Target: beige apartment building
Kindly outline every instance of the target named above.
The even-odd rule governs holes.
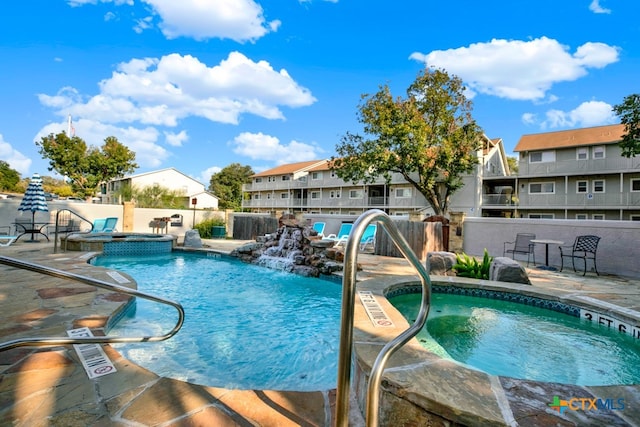
[[[613,220],[640,220],[640,158],[628,158],[621,156],[620,142],[625,132],[623,124],[611,125],[527,135],[522,136],[514,150],[518,155],[518,174],[509,178],[485,177],[484,182],[483,210],[484,216],[511,216],[523,218]]]
[[[415,213],[427,216],[433,213],[425,198],[399,174],[394,174],[388,183],[381,177],[373,183],[350,183],[341,179],[332,171],[328,160],[315,160],[282,165],[253,175],[251,183],[243,186],[244,199],[242,208],[258,213],[286,212],[331,215],[358,215],[369,209],[378,208],[393,216],[405,217]],[[510,175],[501,139],[490,139],[484,135],[482,149],[477,152],[479,161],[474,173],[463,177],[466,185],[451,198],[450,210],[461,211],[473,216],[481,216],[482,186],[482,179],[486,176],[504,177]]]

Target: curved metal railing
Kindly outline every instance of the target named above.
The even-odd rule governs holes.
[[[61,213],[66,212],[78,218],[87,223],[91,226],[93,226],[93,222],[70,209],[61,209],[57,211],[55,219],[54,236],[54,248],[53,252],[57,254],[58,244],[58,237],[60,233],[66,234],[67,238],[71,233],[77,233],[78,231],[69,230],[67,231],[61,231],[59,222]],[[66,251],[67,243],[67,239],[65,239],[65,244],[64,251]]]
[[[25,346],[51,346],[92,343],[101,344],[147,342],[163,341],[172,337],[180,330],[184,322],[185,312],[180,303],[169,300],[118,285],[49,267],[8,257],[0,256],[0,263],[13,267],[68,280],[72,280],[112,291],[137,297],[172,306],[178,311],[178,320],[175,326],[166,334],[154,336],[132,337],[110,337],[106,336],[98,337],[69,338],[65,337],[40,337],[22,338],[0,343],[0,351],[8,350],[13,348]]]
[[[356,220],[349,236],[345,251],[342,297],[341,336],[339,351],[336,404],[336,425],[346,427],[348,423],[351,363],[353,343],[353,331],[355,292],[357,269],[357,258],[360,240],[367,226],[375,220],[380,223],[404,256],[419,273],[422,286],[422,298],[421,305],[417,318],[409,328],[385,345],[378,355],[371,370],[367,393],[366,416],[366,426],[371,427],[378,426],[378,414],[380,387],[380,382],[386,363],[393,353],[415,336],[423,327],[426,322],[431,298],[431,284],[428,273],[420,261],[389,216],[381,210],[374,209],[365,212]]]

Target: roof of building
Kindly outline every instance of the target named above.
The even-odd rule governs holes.
[[[149,171],[117,178],[112,179],[111,181],[117,181],[133,179],[148,175],[160,174],[168,171],[172,171],[178,173],[191,180],[199,184],[205,186],[201,182],[196,179],[185,174],[174,167],[170,167],[162,169],[159,170]]]
[[[620,141],[625,133],[625,126],[621,124],[612,125],[575,129],[535,134],[523,135],[516,146],[514,152],[530,151],[559,148],[568,148],[588,145],[607,144],[616,143]]]
[[[266,170],[253,175],[253,177],[259,177],[279,175],[286,175],[309,170],[314,166],[326,162],[326,160],[313,160],[311,161],[300,162],[294,163],[284,164],[271,169]]]

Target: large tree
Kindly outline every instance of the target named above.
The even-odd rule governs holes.
[[[17,191],[17,185],[20,181],[20,173],[10,167],[10,166],[6,161],[0,160],[0,190]]]
[[[379,91],[372,95],[363,94],[357,119],[364,125],[365,136],[348,132],[342,138],[336,149],[338,156],[331,159],[332,165],[338,176],[346,181],[370,183],[383,176],[389,183],[394,173],[400,174],[426,198],[436,215],[446,215],[451,195],[463,185],[462,174],[471,173],[478,162],[477,151],[481,146],[482,132],[471,116],[472,105],[465,95],[465,88],[461,80],[440,69],[426,69],[419,73],[416,79],[409,87],[405,98],[393,98],[388,85],[381,86]]]
[[[622,150],[622,155],[628,158],[634,157],[640,153],[640,94],[633,94],[624,98],[622,103],[614,106],[613,110],[620,119],[622,124],[624,124],[626,133],[619,145]]]
[[[39,153],[45,158],[49,159],[49,171],[55,171],[71,180],[73,190],[78,195],[85,198],[94,196],[100,184],[134,171],[138,166],[135,162],[135,153],[122,144],[114,137],[106,137],[103,146],[99,148],[87,145],[84,140],[76,136],[69,138],[64,131],[55,135],[51,134],[43,138],[35,144],[39,147]]]
[[[242,185],[251,182],[251,177],[254,173],[250,166],[243,166],[238,163],[232,163],[221,170],[220,172],[213,174],[210,180],[209,190],[219,199],[219,209],[227,209],[240,210],[242,205]]]

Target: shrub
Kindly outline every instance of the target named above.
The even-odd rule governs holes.
[[[487,249],[485,248],[482,262],[479,262],[476,258],[470,257],[466,253],[456,254],[456,263],[451,268],[456,271],[458,276],[479,279],[489,279],[490,267],[493,257],[489,256]]]
[[[194,228],[198,230],[201,238],[209,239],[212,238],[212,227],[217,226],[225,226],[224,220],[220,218],[211,218],[203,221],[195,225]]]

